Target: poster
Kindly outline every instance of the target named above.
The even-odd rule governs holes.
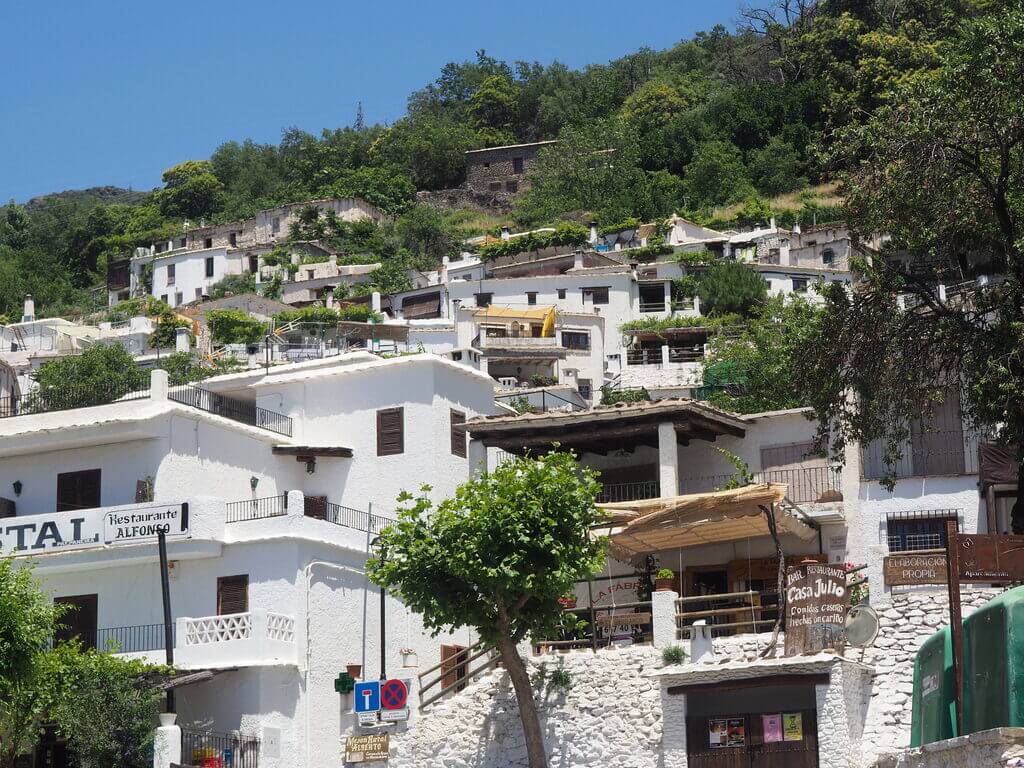
[[[802,713],[782,714],[783,740],[788,742],[793,741],[803,741],[802,720]]]
[[[764,743],[774,743],[783,741],[782,724],[782,718],[781,714],[767,714],[762,716],[762,723],[763,739]]]
[[[728,747],[741,747],[745,746],[745,720],[742,718],[728,719]]]
[[[719,748],[727,746],[728,730],[728,721],[725,719],[711,719],[708,721],[709,735],[709,746],[712,748]]]

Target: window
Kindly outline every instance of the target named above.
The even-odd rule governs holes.
[[[528,305],[536,305],[537,301],[537,292],[526,292],[527,302]]]
[[[165,303],[168,303],[168,296],[167,294],[163,294],[160,296],[160,300]]]
[[[205,277],[210,278],[214,276],[214,257],[207,257],[205,260]]]
[[[823,264],[829,265],[833,263],[835,258],[835,251],[831,248],[825,248],[822,252],[822,260]]]
[[[205,238],[204,241],[204,248],[209,249],[213,247],[213,239],[211,238]]]
[[[467,458],[466,435],[466,431],[457,428],[466,423],[466,416],[464,412],[450,409],[450,428],[451,450],[452,454],[463,458]]]
[[[524,171],[524,157],[515,157],[512,159],[513,173],[516,174],[522,174]]]
[[[232,247],[237,247],[237,233],[233,232],[229,234],[229,242]]]
[[[482,308],[490,306],[492,302],[493,294],[491,293],[477,293],[475,296],[476,306]]]
[[[463,358],[463,353],[460,351],[454,351],[456,352],[452,352],[452,360],[455,361],[461,361]]]
[[[180,292],[176,292],[175,296],[175,300],[174,307],[180,306],[183,302],[183,294]]]
[[[609,287],[595,287],[593,288],[582,288],[582,296],[584,304],[589,303],[596,305],[609,304]]]
[[[502,187],[501,182],[490,182],[488,186],[489,191],[500,191]]]
[[[176,277],[176,265],[172,264],[167,266],[166,272],[167,276],[166,281],[167,285],[174,285]]]
[[[557,289],[557,298],[563,301],[566,297],[566,289],[562,288],[558,288],[560,289]]]
[[[280,217],[273,217],[272,222],[272,233],[277,235],[280,231],[281,227]]]
[[[383,456],[399,454],[404,453],[404,408],[400,407],[377,411],[377,456]]]
[[[590,340],[589,333],[582,331],[561,331],[562,346],[571,350],[583,350],[585,351],[590,349]]]
[[[517,193],[519,186],[518,181],[512,180],[507,180],[505,183],[505,188],[508,193]]]
[[[887,529],[888,547],[890,552],[901,552],[932,549],[942,549],[946,547],[947,537],[947,522],[954,521],[960,530],[960,510],[950,509],[898,512],[889,513],[887,520]]]
[[[591,380],[587,379],[579,379],[577,382],[577,388],[580,395],[583,399],[588,400],[592,397],[592,387]]]
[[[254,255],[249,255],[248,258],[249,271],[253,273],[258,272],[258,256]]]
[[[90,469],[81,471],[61,473],[57,475],[57,512],[96,508],[101,506],[101,469]]]
[[[0,497],[0,519],[15,517],[16,515],[16,503],[12,500]]]
[[[247,574],[217,578],[217,615],[226,615],[244,613],[248,612],[248,586],[249,578]]]
[[[61,625],[54,634],[55,644],[69,641],[77,637],[85,649],[96,649],[98,601],[98,596],[94,594],[73,596],[56,597],[53,603],[67,607],[67,611],[60,620]]]
[[[181,248],[185,248],[187,243],[187,241],[185,237],[183,237],[178,240],[178,247]]]
[[[792,278],[793,293],[806,293],[808,288],[808,280],[805,278]]]

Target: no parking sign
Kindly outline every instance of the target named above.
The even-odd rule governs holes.
[[[381,709],[381,720],[391,722],[405,720],[409,718],[408,702],[409,684],[406,680],[389,679],[382,682],[380,691]]]

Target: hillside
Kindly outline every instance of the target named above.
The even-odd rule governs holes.
[[[245,140],[224,142],[207,160],[185,160],[164,173],[164,187],[148,194],[107,187],[61,193],[0,209],[0,313],[15,313],[25,292],[35,293],[45,314],[90,307],[97,299],[89,289],[101,282],[107,261],[129,254],[133,247],[180,231],[183,220],[227,221],[276,204],[327,196],[359,195],[396,216],[396,223],[360,245],[389,266],[391,278],[411,264],[428,266],[453,249],[458,238],[494,223],[493,217],[431,211],[415,204],[415,191],[454,188],[464,181],[466,149],[558,137],[560,143],[544,151],[535,166],[533,188],[519,197],[511,219],[520,226],[593,218],[607,224],[634,217],[648,220],[678,212],[700,221],[720,223],[782,213],[788,221],[841,217],[834,179],[844,171],[834,152],[842,137],[887,100],[894,86],[937,67],[937,51],[959,22],[987,6],[973,0],[939,0],[894,6],[885,0],[804,2],[748,11],[737,30],[716,27],[661,51],[644,49],[615,60],[574,70],[564,65],[498,61],[481,50],[472,61],[447,63],[436,79],[409,96],[407,114],[390,126],[355,124],[314,135],[288,128],[275,146]],[[381,279],[383,289],[397,284]]]

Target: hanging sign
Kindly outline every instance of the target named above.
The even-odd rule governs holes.
[[[887,556],[883,560],[883,573],[886,586],[924,585],[935,584],[946,584],[948,577],[947,559],[944,552],[937,554],[912,554]]]
[[[962,583],[1011,583],[1024,581],[1024,535],[964,534],[958,533],[956,537],[959,544],[957,555],[958,567],[958,580]]]
[[[828,649],[842,650],[845,645],[846,616],[849,608],[849,593],[847,588],[845,567],[823,564],[805,564],[786,569],[786,613],[785,656],[812,654]]]
[[[390,734],[374,734],[362,736],[350,736],[346,738],[345,747],[345,761],[351,763],[375,761],[387,761],[389,757],[390,739]]]
[[[104,546],[116,546],[154,543],[162,531],[169,541],[189,536],[189,511],[187,503],[135,505],[115,510],[98,508],[41,515],[19,516],[0,521],[0,552],[17,555],[26,553],[35,555],[50,552]]]
[[[732,747],[743,747],[746,745],[745,732],[745,718],[730,718],[728,721],[728,737],[727,746]]]

